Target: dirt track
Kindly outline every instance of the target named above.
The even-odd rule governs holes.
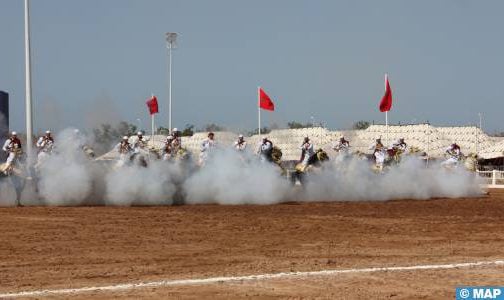
[[[265,206],[228,206],[206,205],[166,207],[79,207],[75,208],[43,207],[0,208],[0,293],[48,289],[73,288],[166,279],[184,279],[299,271],[468,262],[504,259],[504,191],[491,191],[490,196],[474,199],[440,199],[424,201],[359,202],[288,204]],[[472,269],[349,274],[333,277],[313,277],[305,279],[287,279],[241,283],[139,289],[116,293],[104,292],[85,293],[71,296],[78,299],[119,297],[180,298],[276,298],[280,297],[333,298],[453,298],[455,286],[468,284],[491,285],[504,285],[504,267],[493,266]]]

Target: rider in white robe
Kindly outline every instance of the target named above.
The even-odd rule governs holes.
[[[172,143],[174,139],[172,135],[169,135],[166,140],[163,148],[162,155],[162,159],[165,161],[167,161],[174,157],[175,153],[173,153],[173,150]]]
[[[236,150],[240,152],[244,152],[245,151],[247,147],[247,143],[244,139],[244,136],[240,134],[237,141],[235,141],[233,145],[235,149]]]
[[[445,152],[448,156],[448,158],[444,161],[442,163],[443,166],[453,166],[458,164],[462,158],[462,153],[460,147],[455,143],[454,143],[447,148],[446,148]]]
[[[213,132],[209,132],[208,137],[204,140],[202,141],[200,151],[200,155],[199,160],[200,166],[204,166],[208,160],[210,155],[211,155],[212,151],[214,151],[217,145],[215,140],[214,139],[214,134]]]
[[[336,151],[340,154],[345,154],[349,152],[349,150],[350,146],[349,141],[346,140],[345,137],[341,137],[338,142],[333,145],[332,149]]]
[[[315,155],[314,146],[310,139],[307,137],[305,137],[302,144],[300,148],[302,151],[301,163],[306,167],[308,164],[313,155]]]
[[[383,145],[381,141],[381,138],[378,138],[369,148],[369,150],[372,150],[375,158],[375,163],[377,167],[382,168],[386,157],[386,149]]]
[[[46,161],[50,154],[51,154],[54,147],[54,140],[52,136],[51,135],[51,131],[47,130],[44,136],[41,136],[38,140],[36,144],[36,148],[37,147],[39,152],[38,154],[38,158],[37,165],[40,165]]]
[[[350,152],[350,146],[349,141],[348,141],[342,136],[337,143],[333,144],[333,145],[332,149],[338,153],[335,160],[337,163],[341,162],[349,156]]]
[[[21,142],[17,136],[17,133],[13,131],[10,138],[6,140],[2,149],[4,151],[8,153],[8,156],[6,162],[6,166],[5,171],[9,170],[12,166],[16,157],[20,153],[21,149]]]
[[[399,139],[391,145],[392,150],[393,149],[396,149],[400,151],[402,152],[400,153],[405,153],[407,149],[407,145],[404,140],[404,138],[401,138]]]
[[[133,151],[133,149],[131,145],[128,140],[127,136],[122,137],[122,141],[115,146],[115,150],[119,153],[119,158],[117,162],[116,167],[121,167],[127,164],[130,158]]]
[[[134,153],[139,154],[137,153],[142,153],[146,151],[147,144],[147,140],[143,137],[143,133],[139,131],[137,134],[137,140],[134,142],[133,147]]]

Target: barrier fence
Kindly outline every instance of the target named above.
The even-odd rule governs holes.
[[[504,188],[504,171],[495,170],[489,171],[480,171],[478,170],[477,172],[479,176],[480,176],[486,180],[486,184],[488,188]]]

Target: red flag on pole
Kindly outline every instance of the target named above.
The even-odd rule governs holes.
[[[149,109],[150,114],[152,115],[156,113],[158,113],[158,105],[157,98],[154,96],[152,96],[146,103]]]
[[[271,99],[264,91],[262,88],[259,88],[259,107],[265,110],[274,111],[274,104]]]
[[[381,100],[379,107],[380,111],[383,112],[387,112],[391,110],[392,104],[392,93],[388,78],[388,76],[386,73],[385,78],[385,93]]]

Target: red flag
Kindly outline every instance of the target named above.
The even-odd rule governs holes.
[[[271,99],[264,91],[262,88],[259,88],[259,107],[265,110],[274,111],[274,104]]]
[[[392,93],[389,82],[387,74],[385,76],[385,93],[381,100],[379,107],[380,111],[382,112],[386,112],[391,110],[392,106]]]
[[[158,105],[157,98],[154,96],[152,96],[146,103],[149,109],[150,114],[152,115],[156,113],[158,113]]]

